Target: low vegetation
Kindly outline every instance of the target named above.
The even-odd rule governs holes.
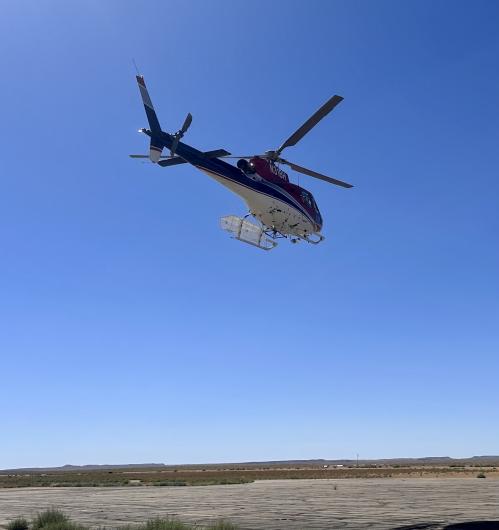
[[[127,471],[110,473],[106,471],[90,471],[78,473],[62,471],[56,471],[48,473],[38,473],[0,474],[0,488],[25,487],[126,487],[157,486],[161,487],[198,486],[241,484],[253,482],[255,478],[243,476],[239,473],[197,472],[183,473],[171,472],[143,472]]]
[[[4,527],[8,530],[90,530],[90,529],[73,521],[61,511],[53,508],[40,512],[31,522],[22,517],[14,519]],[[156,518],[148,521],[142,524],[119,527],[114,530],[237,530],[237,526],[227,522],[220,521],[208,526],[200,526],[187,524],[175,519],[166,519]]]
[[[31,527],[32,530],[40,530],[44,529],[48,527],[57,526],[61,526],[67,524],[69,521],[66,515],[60,511],[55,509],[49,509],[45,511],[40,513],[32,520]]]
[[[257,467],[250,464],[245,467],[241,465],[237,467],[230,465],[192,466],[156,468],[126,468],[79,470],[59,470],[0,472],[0,488],[26,487],[172,487],[246,484],[256,480],[285,479],[401,478],[408,477],[452,477],[461,476],[476,477],[479,472],[491,477],[499,477],[499,471],[495,467],[453,466],[363,466],[326,467],[322,466],[271,465]]]
[[[19,517],[9,522],[6,526],[7,530],[28,530],[29,525],[28,520],[22,517]]]

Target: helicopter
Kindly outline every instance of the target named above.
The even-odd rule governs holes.
[[[342,96],[334,95],[325,103],[286,140],[277,149],[266,151],[262,154],[234,156],[224,149],[201,151],[181,141],[192,122],[192,115],[188,113],[181,128],[176,133],[168,133],[162,130],[142,75],[137,74],[136,78],[150,129],[143,128],[138,130],[150,138],[149,155],[131,154],[131,158],[146,158],[163,168],[185,163],[189,163],[232,191],[242,198],[248,206],[249,213],[243,217],[232,215],[221,217],[221,227],[230,233],[232,237],[265,250],[271,250],[277,245],[278,238],[289,238],[292,243],[303,241],[316,245],[325,239],[321,232],[323,220],[314,198],[310,192],[289,180],[288,174],[281,169],[279,165],[285,165],[298,172],[344,188],[352,188],[350,184],[300,166],[281,157],[283,150],[296,144],[343,100]],[[236,167],[222,159],[238,159]],[[163,149],[169,150],[170,154],[163,156]]]

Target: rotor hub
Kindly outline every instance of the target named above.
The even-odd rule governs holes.
[[[272,150],[267,150],[269,151],[265,151],[265,153],[266,157],[272,160],[277,160],[278,158],[278,154],[276,151]]]

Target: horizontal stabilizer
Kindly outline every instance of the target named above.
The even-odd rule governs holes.
[[[151,137],[150,144],[150,150],[149,157],[151,161],[151,162],[156,163],[160,160],[162,154],[163,148],[163,143],[155,137]]]
[[[216,158],[220,157],[229,156],[230,154],[229,152],[224,149],[219,149],[217,150],[207,151],[203,153],[207,158]]]
[[[179,156],[175,156],[165,160],[161,160],[157,163],[162,167],[168,167],[172,166],[186,163],[186,161],[180,157]]]
[[[165,167],[186,163],[185,160],[178,156],[170,157],[172,156],[161,156],[159,160],[158,165]],[[215,158],[222,157],[230,155],[230,153],[224,149],[219,149],[217,150],[209,151],[202,153],[208,158]],[[151,157],[149,155],[141,154],[131,154],[130,157],[133,158],[144,159],[148,159]]]

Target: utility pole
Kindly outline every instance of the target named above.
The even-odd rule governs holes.
[[[359,465],[359,455],[357,452],[356,457],[356,466],[358,469]]]

